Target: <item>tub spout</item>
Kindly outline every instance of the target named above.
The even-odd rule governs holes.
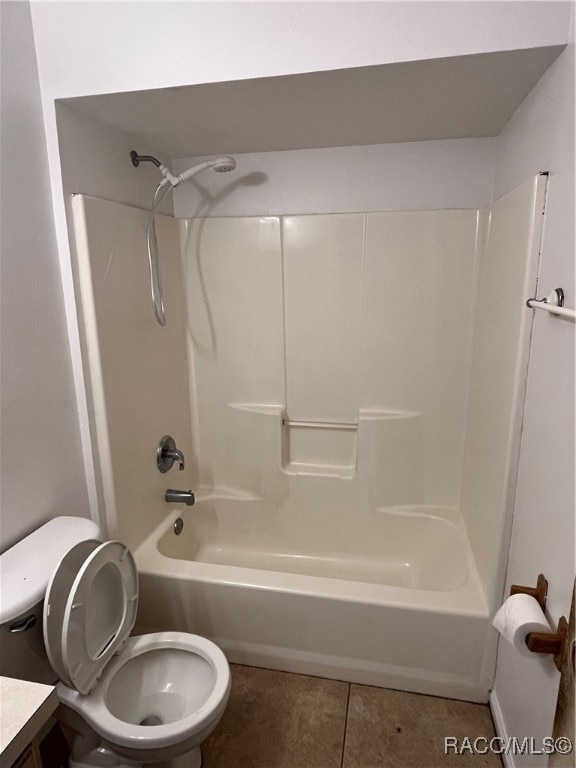
[[[186,491],[182,490],[168,489],[165,494],[165,498],[166,502],[173,503],[183,503],[188,506],[192,506],[195,502],[195,498],[194,493],[190,490]]]

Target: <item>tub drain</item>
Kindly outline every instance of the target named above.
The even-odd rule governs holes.
[[[154,726],[161,725],[162,723],[159,717],[152,715],[143,719],[140,723],[141,726]]]

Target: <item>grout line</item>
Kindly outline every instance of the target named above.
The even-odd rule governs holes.
[[[341,759],[340,768],[344,768],[344,764],[345,750],[347,731],[348,717],[350,698],[351,690],[351,683],[348,683],[348,692],[347,697],[345,718],[343,739]]]

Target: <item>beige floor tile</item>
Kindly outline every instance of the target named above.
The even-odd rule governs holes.
[[[343,747],[348,691],[348,683],[268,670],[232,665],[232,690],[227,709],[219,726],[202,746],[203,768],[340,768]]]
[[[343,764],[344,768],[443,768],[448,765],[457,768],[480,768],[485,765],[494,768],[501,768],[500,757],[494,754],[479,755],[444,753],[444,736],[453,736],[461,740],[466,736],[472,741],[481,735],[490,740],[495,734],[488,706],[365,686],[351,685]]]

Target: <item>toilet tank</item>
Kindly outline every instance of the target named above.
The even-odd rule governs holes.
[[[86,539],[101,539],[100,528],[92,521],[81,517],[61,516],[51,520],[0,555],[0,675],[37,682],[54,683],[57,678],[51,668],[45,651],[43,637],[43,601],[49,581],[60,560],[73,546]]]

